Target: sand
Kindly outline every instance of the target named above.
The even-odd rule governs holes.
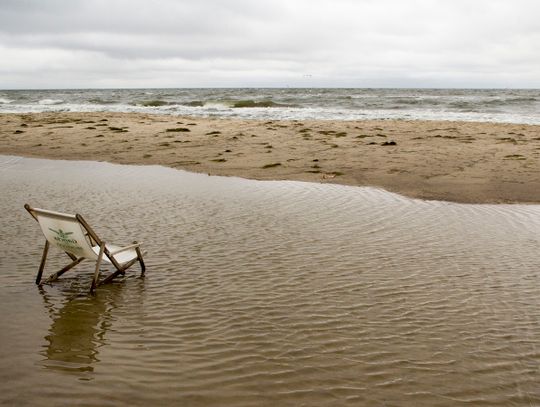
[[[364,121],[265,121],[121,113],[85,113],[0,114],[0,154],[59,159],[104,161],[129,164],[156,164],[213,175],[234,176],[262,180],[291,180],[379,187],[411,197],[469,203],[540,203],[540,125],[439,121],[374,120]]]

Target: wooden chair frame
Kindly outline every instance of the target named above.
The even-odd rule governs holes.
[[[141,269],[141,276],[144,276],[146,269],[139,243],[135,241],[131,245],[119,248],[111,252],[106,245],[105,241],[100,238],[80,214],[71,215],[53,212],[30,207],[30,205],[24,204],[25,208],[35,220],[39,222],[37,214],[44,213],[49,217],[78,222],[89,241],[90,245],[99,247],[94,274],[89,292],[94,292],[97,287],[111,281],[119,275],[124,275],[126,270],[138,261]],[[87,258],[75,255],[67,251],[64,252],[73,261],[58,271],[52,274],[42,282],[42,277],[50,245],[50,241],[46,238],[41,260],[36,279],[36,284],[40,286],[52,282]],[[100,282],[100,266],[105,255],[116,270]],[[115,256],[125,251],[134,249],[136,253],[136,257],[123,264],[118,261]]]

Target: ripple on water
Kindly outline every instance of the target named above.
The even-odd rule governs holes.
[[[80,403],[102,405],[136,404],[239,405],[409,405],[413,406],[480,405],[539,405],[540,286],[538,281],[540,214],[539,206],[465,205],[414,200],[376,189],[290,182],[262,182],[197,175],[159,167],[138,167],[86,162],[67,162],[2,157],[0,161],[2,220],[2,246],[5,254],[0,261],[0,302],[3,308],[1,400],[17,404],[33,404],[44,399],[50,404]],[[39,292],[32,284],[42,247],[39,231],[21,206],[27,201],[35,206],[71,212],[80,211],[101,234],[123,243],[136,237],[145,243],[148,276],[141,280],[136,270],[121,282],[102,287],[94,298],[85,295],[92,271],[91,263],[80,265],[78,272]],[[47,267],[61,266],[63,258],[54,253]]]

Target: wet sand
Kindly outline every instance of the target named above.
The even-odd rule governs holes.
[[[0,271],[0,405],[77,405],[176,406],[401,406],[405,407],[526,406],[539,405],[540,329],[540,285],[538,280],[540,205],[468,205],[414,200],[378,189],[295,182],[259,182],[233,177],[210,177],[157,166],[123,166],[104,163],[32,159],[0,156],[0,227],[3,244]],[[94,297],[87,294],[94,270],[92,262],[84,262],[41,291],[34,284],[44,242],[36,223],[22,207],[25,202],[39,207],[82,213],[101,237],[119,245],[137,238],[145,243],[147,270],[143,280],[134,266],[123,279],[100,288]],[[47,276],[71,260],[52,247],[44,272]],[[113,269],[103,266],[104,276]]]
[[[540,203],[540,126],[517,124],[388,120],[368,121],[264,121],[100,112],[96,113],[64,113],[0,114],[0,154],[78,160],[93,160],[127,164],[157,164],[196,172],[264,180],[294,180],[362,186],[375,186],[416,198],[472,203]]]

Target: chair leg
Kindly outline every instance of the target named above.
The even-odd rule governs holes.
[[[103,281],[99,282],[99,284],[100,286],[108,283],[121,274],[124,274],[124,270],[118,270],[114,272],[110,274],[110,275],[103,279]]]
[[[117,269],[116,271],[112,273],[101,281],[99,284],[100,286],[107,283],[111,281],[115,278],[120,275],[125,275],[126,270],[130,268],[138,259],[136,258],[127,263],[120,267],[116,267]]]
[[[141,270],[141,276],[144,276],[146,267],[143,259],[142,254],[139,247],[136,247],[135,249],[137,254],[138,260],[140,264]]]
[[[93,280],[92,281],[90,292],[93,292],[97,286],[97,284],[99,277],[100,266],[103,256],[105,245],[105,243],[102,243],[96,263],[96,267]]]
[[[42,256],[42,258],[38,272],[36,279],[36,284],[38,285],[40,284],[45,265],[49,247],[49,242],[50,241],[46,240]]]
[[[84,260],[84,256],[79,258],[74,258],[76,259],[57,272],[49,276],[45,282],[43,284],[49,283],[58,279],[59,277],[72,268],[77,265]]]

